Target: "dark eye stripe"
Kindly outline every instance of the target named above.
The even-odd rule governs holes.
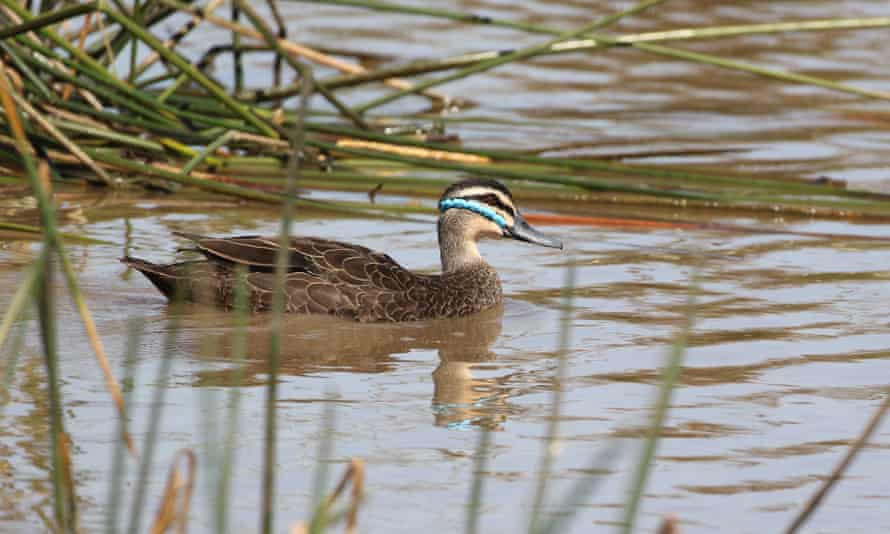
[[[475,200],[500,209],[504,212],[509,214],[515,218],[515,212],[513,208],[503,203],[498,196],[491,194],[485,194],[483,195],[474,195],[461,197],[467,200]]]

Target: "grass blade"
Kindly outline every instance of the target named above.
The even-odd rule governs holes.
[[[634,475],[628,501],[625,505],[621,530],[623,534],[632,534],[646,484],[653,462],[658,442],[670,403],[674,387],[682,369],[682,363],[691,330],[693,326],[696,296],[698,289],[698,266],[695,266],[691,274],[684,323],[667,358],[662,375],[661,384],[653,411],[651,422]]]

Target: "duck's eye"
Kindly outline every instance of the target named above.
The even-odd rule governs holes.
[[[484,194],[466,198],[481,202],[498,209],[512,216],[516,216],[513,208],[503,203],[497,195],[493,194]]]

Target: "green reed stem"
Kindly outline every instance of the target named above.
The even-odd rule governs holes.
[[[48,28],[41,28],[37,33],[63,49],[69,55],[81,64],[73,67],[77,72],[85,74],[91,73],[122,94],[138,97],[141,93],[136,91],[129,85],[112,74],[102,65],[82,50]],[[26,22],[34,18],[26,9],[14,0],[0,0],[3,4],[14,12]],[[101,0],[98,2],[84,5],[89,6],[94,10],[106,10],[110,13],[116,13],[107,6],[105,0]],[[143,103],[158,113],[165,114],[163,106],[151,99],[147,99]],[[143,34],[148,34],[139,25],[122,16],[119,16],[127,21],[130,27],[134,27]]]
[[[30,31],[37,30],[64,20],[76,17],[95,10],[95,1],[83,4],[77,4],[73,6],[60,9],[53,12],[44,14],[31,18],[24,23],[5,28],[0,30],[0,41]]]
[[[479,521],[481,516],[485,475],[487,464],[491,449],[492,435],[492,431],[488,426],[484,426],[479,433],[479,440],[474,454],[473,475],[465,526],[465,530],[466,534],[479,534]]]
[[[94,179],[88,180],[98,182],[106,186],[115,187],[116,185],[113,179],[61,131],[17,93],[13,93],[12,96],[18,106],[42,128],[60,144],[93,172],[98,179]]]
[[[47,382],[49,402],[50,433],[52,464],[53,505],[57,528],[67,532],[74,532],[76,528],[76,501],[73,491],[73,480],[66,480],[73,470],[68,462],[70,455],[64,456],[66,436],[63,415],[63,407],[58,379],[58,353],[53,280],[50,253],[59,241],[57,226],[56,211],[49,192],[44,189],[31,152],[32,148],[26,136],[21,117],[12,98],[13,92],[8,79],[5,66],[0,60],[0,96],[10,130],[15,138],[21,160],[31,184],[33,194],[37,198],[44,238],[42,254],[46,256],[42,263],[43,269],[39,276],[36,295],[41,338],[44,349],[44,361],[47,373]]]
[[[697,192],[672,189],[658,189],[642,185],[632,185],[572,176],[518,171],[496,166],[467,164],[438,160],[405,156],[369,150],[350,148],[312,139],[307,140],[307,144],[331,151],[361,156],[379,160],[387,160],[422,167],[443,169],[508,179],[526,180],[570,186],[591,191],[604,191],[629,193],[662,197],[707,200],[719,200],[720,197]]]
[[[540,534],[555,534],[568,531],[569,522],[573,519],[579,509],[587,504],[591,496],[605,478],[608,468],[616,463],[622,451],[622,447],[617,439],[613,439],[603,447],[603,449],[595,453],[586,471],[572,486],[560,501],[560,508],[549,515],[546,521],[542,525],[539,521],[540,528],[536,531]]]
[[[0,42],[0,49],[8,55],[10,61],[17,71],[23,75],[26,80],[26,85],[28,89],[36,92],[42,99],[49,100],[55,98],[54,94],[46,85],[43,81],[28,65],[22,58],[22,54],[28,54],[10,40],[5,42]]]
[[[139,42],[136,36],[128,35],[129,39],[127,40],[130,45],[130,61],[127,79],[129,84],[135,86],[138,76],[137,67],[138,69]],[[133,0],[133,14],[139,23],[143,23],[142,10],[142,5],[140,0]]]
[[[283,316],[285,309],[285,281],[289,266],[290,233],[294,212],[294,200],[296,196],[302,156],[306,140],[304,123],[313,89],[311,82],[313,78],[310,68],[296,62],[295,68],[299,68],[304,82],[297,111],[297,118],[289,136],[291,150],[281,218],[281,227],[275,271],[275,284],[272,301],[270,349],[268,359],[268,379],[266,391],[263,480],[261,519],[261,531],[265,534],[270,534],[274,530],[275,470],[277,427],[277,392]],[[248,13],[245,3],[241,2],[241,9]]]
[[[124,91],[105,85],[99,85],[99,81],[91,77],[75,76],[37,59],[37,55],[31,54],[22,56],[25,61],[35,68],[46,72],[54,78],[68,83],[102,97],[123,109],[128,110],[149,120],[156,124],[169,127],[181,127],[176,121],[169,118],[172,114],[165,110],[159,112],[153,109],[147,102],[153,102],[155,107],[162,106],[140,91]],[[21,40],[32,49],[44,53],[41,47],[30,41]],[[62,101],[54,95],[50,100],[50,104],[61,105]],[[78,66],[67,60],[60,60],[72,69]],[[88,69],[80,69],[79,74],[89,75]]]
[[[227,415],[227,426],[221,461],[216,498],[214,531],[220,534],[228,534],[229,530],[228,526],[232,475],[236,456],[237,437],[239,432],[239,412],[245,360],[247,352],[247,329],[249,318],[248,295],[246,279],[247,271],[242,265],[236,268],[236,278],[233,307],[234,332],[232,342],[232,363],[234,367],[228,400]]]
[[[524,48],[503,56],[484,61],[478,64],[470,66],[452,74],[418,83],[407,89],[395,92],[362,105],[356,108],[357,113],[363,113],[408,95],[412,94],[449,82],[464,78],[476,73],[483,72],[504,64],[519,61],[547,51],[550,47],[560,42],[583,35],[608,26],[627,16],[635,14],[663,2],[664,0],[643,0],[630,8],[600,19],[575,30],[563,33],[545,43]]]
[[[858,17],[860,18],[830,19],[755,24],[719,26],[699,28],[690,28],[623,35],[617,39],[623,43],[722,38],[759,34],[810,31],[865,29],[876,29],[890,26],[890,17]],[[349,6],[384,12],[448,19],[466,23],[512,28],[526,32],[549,35],[558,35],[562,32],[557,29],[473,14],[467,14],[446,10],[366,0],[290,0],[298,2]]]
[[[692,28],[622,35],[613,37],[614,45],[608,45],[601,40],[591,39],[568,40],[554,45],[547,51],[538,55],[562,54],[639,43],[728,38],[739,36],[791,32],[851,29],[876,29],[890,27],[890,17],[803,21],[792,21],[780,23],[722,26],[703,28]],[[318,82],[331,89],[346,87],[393,77],[404,77],[465,67],[506,55],[513,50],[498,50],[481,52],[434,60],[422,60],[391,67],[385,67],[364,73],[336,75]],[[560,30],[538,26],[525,26],[524,31],[549,35],[560,35]],[[263,96],[270,99],[285,98],[293,94],[296,88],[283,88],[278,91],[270,91]],[[498,23],[503,21],[491,20],[492,25],[507,25]],[[460,14],[451,13],[456,18],[460,18]],[[431,12],[424,12],[430,16],[436,16]]]
[[[153,141],[140,137],[124,134],[111,129],[102,129],[62,119],[52,118],[47,119],[61,130],[67,131],[88,136],[97,139],[111,141],[118,145],[128,146],[142,150],[158,153],[162,153],[165,151],[162,145]]]
[[[311,80],[307,80],[306,76],[311,75],[311,71],[305,67],[292,55],[283,48],[277,38],[255,10],[243,0],[236,0],[241,10],[248,18],[254,26],[262,35],[269,47],[277,53],[279,57],[283,57],[291,67],[299,73],[304,83],[310,84],[316,90],[343,115],[358,127],[364,130],[370,129],[366,122],[355,112],[346,106],[329,90],[316,84]]]
[[[722,58],[714,55],[669,48],[664,46],[645,43],[633,43],[633,47],[638,49],[657,54],[698,63],[702,63],[745,72],[760,76],[798,84],[811,85],[846,93],[882,100],[890,100],[890,92],[860,88],[812,76],[788,72],[783,72],[737,61]]]
[[[66,473],[70,473],[70,467],[66,468],[67,458],[63,455],[66,446],[63,442],[67,439],[62,415],[64,409],[59,386],[57,338],[53,281],[51,262],[47,261],[41,274],[36,297],[37,301],[41,340],[44,348],[44,359],[47,376],[47,386],[49,402],[50,437],[51,447],[53,499],[56,527],[62,531],[72,533],[76,532],[76,512],[74,495],[70,492],[71,488],[66,482]],[[49,247],[50,243],[45,243],[44,247]]]
[[[27,324],[32,318],[29,308],[25,308],[20,315],[20,321],[11,340],[9,354],[8,358],[4,364],[5,370],[2,383],[0,387],[0,407],[10,400],[10,390],[15,372],[24,347]]]
[[[36,285],[40,280],[40,272],[43,270],[46,259],[46,254],[40,254],[33,264],[27,268],[23,280],[19,283],[16,291],[9,302],[4,312],[2,321],[0,321],[0,348],[2,348],[14,324],[21,317],[30,301],[29,299],[36,289]]]
[[[621,175],[640,176],[678,180],[686,180],[719,185],[730,185],[738,187],[773,189],[785,192],[793,191],[809,194],[863,197],[875,198],[875,193],[828,188],[821,185],[786,181],[778,182],[772,179],[742,176],[738,177],[706,174],[681,170],[629,165],[607,161],[552,158],[496,150],[476,149],[468,147],[420,141],[404,137],[396,137],[374,132],[367,132],[341,126],[318,123],[311,123],[307,126],[310,131],[314,131],[398,145],[483,156],[506,163],[519,162],[577,170],[604,172]],[[378,152],[366,152],[368,158]]]
[[[649,42],[698,39],[723,38],[745,35],[798,31],[817,31],[847,29],[881,28],[890,26],[890,17],[874,17],[831,20],[799,21],[795,22],[729,26],[695,29],[682,29],[611,37],[592,35],[587,39],[573,41],[566,39],[552,44],[548,49],[535,52],[529,57],[553,53],[573,52],[597,48],[627,45],[652,53],[699,63],[704,63],[788,82],[819,86],[824,88],[876,99],[890,99],[890,92],[864,89],[816,77],[764,68],[707,54],[696,53],[660,46],[645,45]],[[510,27],[527,32],[559,36],[561,32],[556,29],[446,11],[359,0],[296,0],[355,6],[382,11],[438,17],[470,23]],[[398,69],[387,69],[387,77],[408,75],[459,67],[471,69],[508,57],[502,50],[461,57],[403,67],[404,73]],[[389,102],[388,97],[399,98],[404,94],[395,93],[357,108],[360,113]],[[377,79],[376,72],[356,76]],[[433,85],[452,81],[452,77],[445,77]],[[345,84],[351,84],[351,77],[345,77]],[[466,77],[460,73],[455,73],[456,79]],[[416,87],[404,93],[415,91]]]
[[[164,122],[158,122],[154,120],[137,117],[128,114],[97,110],[87,105],[77,102],[57,100],[47,102],[51,105],[69,111],[82,114],[86,116],[106,122],[110,125],[116,125],[127,126],[144,130],[147,134],[175,136],[179,139],[187,138],[198,141],[203,141],[201,135],[180,129],[176,129],[174,125]]]
[[[232,55],[233,63],[234,90],[236,94],[243,90],[243,64],[242,60],[243,54],[241,50],[241,37],[239,33],[233,30],[231,35],[233,51]],[[240,10],[237,2],[232,2],[231,7],[231,19],[233,23],[237,23],[240,18]]]
[[[104,3],[100,3],[98,7],[103,13],[136,36],[168,62],[190,77],[195,82],[201,86],[227,107],[254,127],[264,135],[275,138],[279,137],[277,133],[263,121],[258,118],[249,108],[239,103],[232,98],[220,87],[213,82],[202,73],[193,67],[190,62],[178,54],[166,48],[161,41],[124,15],[112,9]]]
[[[333,457],[334,435],[336,425],[335,394],[329,391],[326,395],[326,401],[323,405],[320,426],[320,436],[314,470],[311,494],[312,499],[311,504],[309,530],[308,534],[322,534],[326,529],[329,522],[329,507],[326,502],[328,475],[330,463]]]
[[[673,344],[664,366],[661,383],[653,410],[651,423],[646,436],[634,474],[628,500],[623,511],[621,530],[622,534],[632,534],[636,520],[649,475],[653,465],[658,443],[666,418],[674,388],[682,370],[682,363],[694,323],[696,299],[699,288],[699,267],[696,263],[691,272],[683,325]]]
[[[562,301],[559,325],[559,338],[557,352],[557,365],[553,379],[552,388],[551,411],[548,418],[547,431],[542,447],[535,493],[528,526],[528,533],[533,534],[537,532],[545,504],[549,480],[557,452],[559,424],[562,412],[563,394],[567,375],[569,350],[571,345],[572,311],[576,273],[576,268],[574,260],[570,258],[566,270],[565,279],[562,290]]]
[[[153,387],[154,388],[148,420],[142,447],[142,458],[139,466],[136,485],[126,532],[136,533],[142,531],[142,520],[148,488],[148,482],[151,475],[152,463],[160,433],[160,423],[163,412],[168,385],[182,320],[184,295],[178,293],[173,299],[173,306],[169,313],[169,319],[160,361]]]
[[[295,1],[309,3],[338,5],[364,8],[382,12],[410,15],[417,15],[448,19],[460,22],[497,26],[533,32],[537,26],[518,22],[496,19],[487,16],[470,13],[460,13],[447,10],[424,7],[418,7],[377,1],[361,0],[291,0]]]
[[[125,439],[115,439],[112,457],[112,463],[109,484],[109,492],[106,509],[107,513],[105,526],[106,534],[117,534],[119,530],[119,519],[124,488],[124,482],[127,468]],[[123,362],[123,403],[125,410],[129,408],[134,387],[134,379],[133,372],[144,328],[144,320],[131,318],[127,321],[127,339],[125,355]],[[125,421],[119,420],[113,436],[119,438],[127,432]]]
[[[236,132],[231,130],[228,130],[198,153],[188,162],[183,166],[180,172],[181,175],[187,175],[217,150],[230,141]]]
[[[174,93],[178,91],[184,84],[191,79],[186,74],[182,73],[175,79],[173,83],[168,86],[159,94],[158,99],[159,102],[164,102]]]

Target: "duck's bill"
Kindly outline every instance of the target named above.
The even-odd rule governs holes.
[[[547,247],[562,249],[564,244],[559,240],[548,236],[541,233],[529,225],[527,221],[517,213],[512,226],[505,229],[505,235],[517,240]]]

